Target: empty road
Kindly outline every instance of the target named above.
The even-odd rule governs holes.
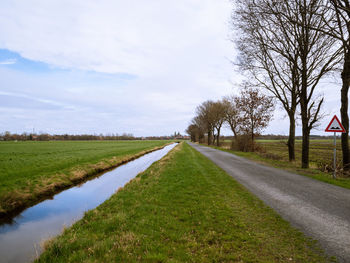
[[[277,169],[261,165],[229,153],[199,145],[188,143],[193,147],[211,160],[263,201],[294,226],[309,236],[319,241],[321,245],[329,255],[336,256],[339,262],[350,262],[350,190],[325,183],[303,176]]]

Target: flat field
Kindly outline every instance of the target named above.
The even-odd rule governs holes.
[[[19,206],[24,205],[23,202],[30,202],[42,195],[53,193],[58,188],[69,186],[85,177],[96,173],[131,158],[136,155],[143,152],[169,143],[169,141],[47,141],[43,142],[35,141],[27,141],[23,142],[0,142],[0,213],[5,212]]]
[[[249,152],[242,152],[229,150],[231,143],[230,141],[224,141],[222,144],[222,148],[233,153],[259,162],[265,164],[271,165],[275,167],[284,169],[304,175],[312,177],[316,179],[340,186],[350,188],[350,178],[343,178],[341,167],[342,157],[341,143],[339,138],[337,141],[337,168],[338,172],[337,174],[338,178],[336,180],[332,179],[333,167],[333,140],[310,140],[310,154],[309,152],[310,165],[310,169],[301,169],[301,160],[302,140],[296,140],[295,147],[296,160],[293,162],[289,162],[288,155],[287,140],[258,140],[255,142],[259,145],[259,150],[253,153]]]
[[[328,260],[315,243],[293,228],[270,208],[265,205],[213,163],[188,145],[184,143],[175,148],[165,157],[138,176],[96,209],[87,212],[84,217],[61,235],[45,244],[46,250],[36,262],[311,262],[327,262]]]
[[[320,168],[324,165],[330,165],[329,169],[331,169],[333,165],[333,150],[334,144],[333,140],[310,140],[310,166],[314,168]],[[258,140],[259,145],[261,145],[262,149],[268,153],[274,154],[278,156],[283,160],[288,160],[288,149],[285,141],[263,140]],[[301,161],[302,140],[296,140],[295,147],[296,161],[302,162]],[[341,141],[337,139],[337,162],[339,166],[341,164],[342,156]]]
[[[323,139],[325,140],[310,140],[310,165],[315,168],[321,162],[328,162],[333,165],[333,140]],[[288,161],[288,153],[287,140],[256,140],[256,142],[261,148],[258,153],[262,153],[262,155],[265,153],[276,155],[275,158],[280,160],[284,160]],[[295,146],[296,162],[301,162],[302,140],[295,140]],[[337,139],[337,160],[340,165],[341,162],[341,156],[342,152],[340,139]],[[223,146],[227,148],[231,145],[231,141],[225,139]]]

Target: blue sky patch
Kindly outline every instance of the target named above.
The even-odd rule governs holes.
[[[48,72],[52,70],[52,69],[48,64],[41,62],[31,60],[24,58],[18,53],[5,49],[0,49],[0,66],[5,67],[3,66],[8,67],[17,70],[29,72]]]

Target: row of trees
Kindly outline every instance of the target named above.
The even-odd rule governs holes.
[[[242,150],[254,150],[254,138],[261,130],[267,126],[272,117],[272,114],[274,107],[272,98],[260,93],[258,89],[246,87],[242,90],[239,96],[227,96],[217,101],[208,100],[199,105],[196,109],[196,115],[192,120],[186,131],[190,136],[192,141],[198,142],[202,142],[206,141],[208,145],[215,144],[220,145],[220,133],[223,126],[225,123],[232,131],[237,144],[240,137],[245,139],[240,141]]]
[[[176,132],[172,135],[168,136],[156,136],[140,137],[136,137],[130,133],[116,134],[118,133],[104,134],[74,134],[76,135],[68,134],[64,134],[56,135],[58,134],[38,133],[26,133],[18,134],[7,131],[0,134],[0,141],[28,141],[32,140],[35,141],[66,140],[169,140],[188,139],[188,137],[180,134],[180,132]]]
[[[5,141],[28,141],[33,140],[38,141],[61,140],[132,140],[137,139],[131,134],[129,134],[125,133],[120,135],[116,134],[112,134],[102,135],[104,134],[96,135],[87,134],[73,135],[68,134],[56,135],[52,135],[45,133],[38,133],[40,134],[32,133],[23,133],[21,134],[11,133],[7,131],[3,133],[0,133],[0,140]]]
[[[342,134],[343,170],[350,170],[350,155],[348,141],[349,124],[348,109],[348,92],[350,80],[350,0],[298,0],[290,1],[268,0],[235,0],[235,11],[232,19],[235,30],[239,31],[234,40],[239,50],[238,67],[248,75],[249,82],[247,85],[254,87],[262,87],[269,91],[281,104],[288,116],[290,121],[288,145],[290,161],[295,160],[295,121],[297,112],[299,108],[302,125],[302,167],[306,169],[309,165],[309,143],[310,131],[315,127],[322,116],[321,107],[324,101],[323,96],[317,95],[317,88],[321,80],[330,73],[341,69],[342,86],[341,91],[341,107],[340,111],[342,123],[347,132]]]

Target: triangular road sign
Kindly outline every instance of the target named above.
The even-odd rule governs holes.
[[[327,127],[325,131],[328,132],[341,132],[345,133],[346,132],[344,128],[339,120],[335,114],[331,121]]]

